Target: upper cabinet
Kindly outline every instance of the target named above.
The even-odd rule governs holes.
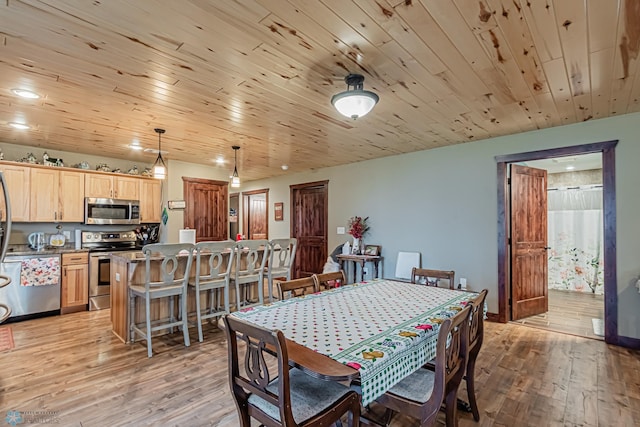
[[[154,179],[141,179],[139,183],[140,187],[140,221],[144,223],[161,222],[162,187],[162,181]]]
[[[86,197],[105,198],[111,198],[129,200],[139,200],[140,196],[139,182],[141,178],[115,176],[111,175],[93,174],[85,174],[85,193]]]
[[[24,221],[29,221],[30,209],[30,167],[17,165],[0,164],[0,169],[4,174],[11,205],[12,215],[12,220],[17,222]],[[6,220],[6,213],[3,208],[2,215],[2,220]],[[0,192],[0,200],[5,196]]]
[[[103,198],[111,198],[125,200],[139,200],[141,220],[146,223],[161,222],[162,181],[145,177],[127,176],[89,171],[83,172],[68,168],[49,167],[29,164],[14,164],[0,161],[0,169],[4,174],[11,203],[12,220],[16,222],[67,222],[82,223],[84,219],[84,197]],[[2,220],[6,219],[6,213],[2,211]],[[0,202],[3,196],[0,190]],[[1,209],[5,204],[0,204]]]
[[[82,222],[84,218],[84,172],[61,171],[50,168],[31,168],[31,185],[30,221],[35,222]]]

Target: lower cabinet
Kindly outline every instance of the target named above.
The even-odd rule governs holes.
[[[61,313],[64,314],[79,311],[87,310],[89,288],[88,290],[88,253],[71,253],[62,255],[62,273],[61,296]]]

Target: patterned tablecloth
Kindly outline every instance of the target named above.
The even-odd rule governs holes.
[[[362,404],[367,405],[408,375],[416,370],[435,356],[438,326],[443,319],[453,316],[467,305],[477,294],[386,280],[375,280],[368,283],[361,283],[342,287],[314,294],[281,301],[236,312],[233,315],[266,328],[281,330],[287,338],[359,370],[362,388]]]

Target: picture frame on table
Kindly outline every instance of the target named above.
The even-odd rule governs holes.
[[[367,245],[369,244],[365,245],[364,255],[374,256],[378,256],[380,255],[381,247],[380,245]]]

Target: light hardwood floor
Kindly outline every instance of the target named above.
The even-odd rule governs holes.
[[[16,348],[0,353],[0,419],[4,419],[7,411],[54,411],[60,426],[128,426],[133,425],[230,427],[239,425],[227,381],[227,355],[223,333],[212,327],[207,328],[204,343],[198,343],[195,328],[191,330],[192,347],[185,348],[180,334],[154,339],[154,357],[148,360],[144,342],[124,346],[110,331],[108,311],[84,312],[11,324]],[[640,352],[609,346],[603,342],[510,324],[486,323],[485,343],[478,359],[477,384],[481,421],[475,424],[469,414],[462,414],[460,426],[640,426]],[[393,427],[415,427],[417,421],[397,415],[392,422]],[[373,404],[373,416],[382,415],[382,409]]]
[[[596,339],[604,340],[604,337],[594,334],[592,319],[604,319],[604,295],[599,295],[569,291],[557,290],[550,289],[548,294],[549,300],[548,312],[542,314],[528,317],[514,322],[533,327]]]

